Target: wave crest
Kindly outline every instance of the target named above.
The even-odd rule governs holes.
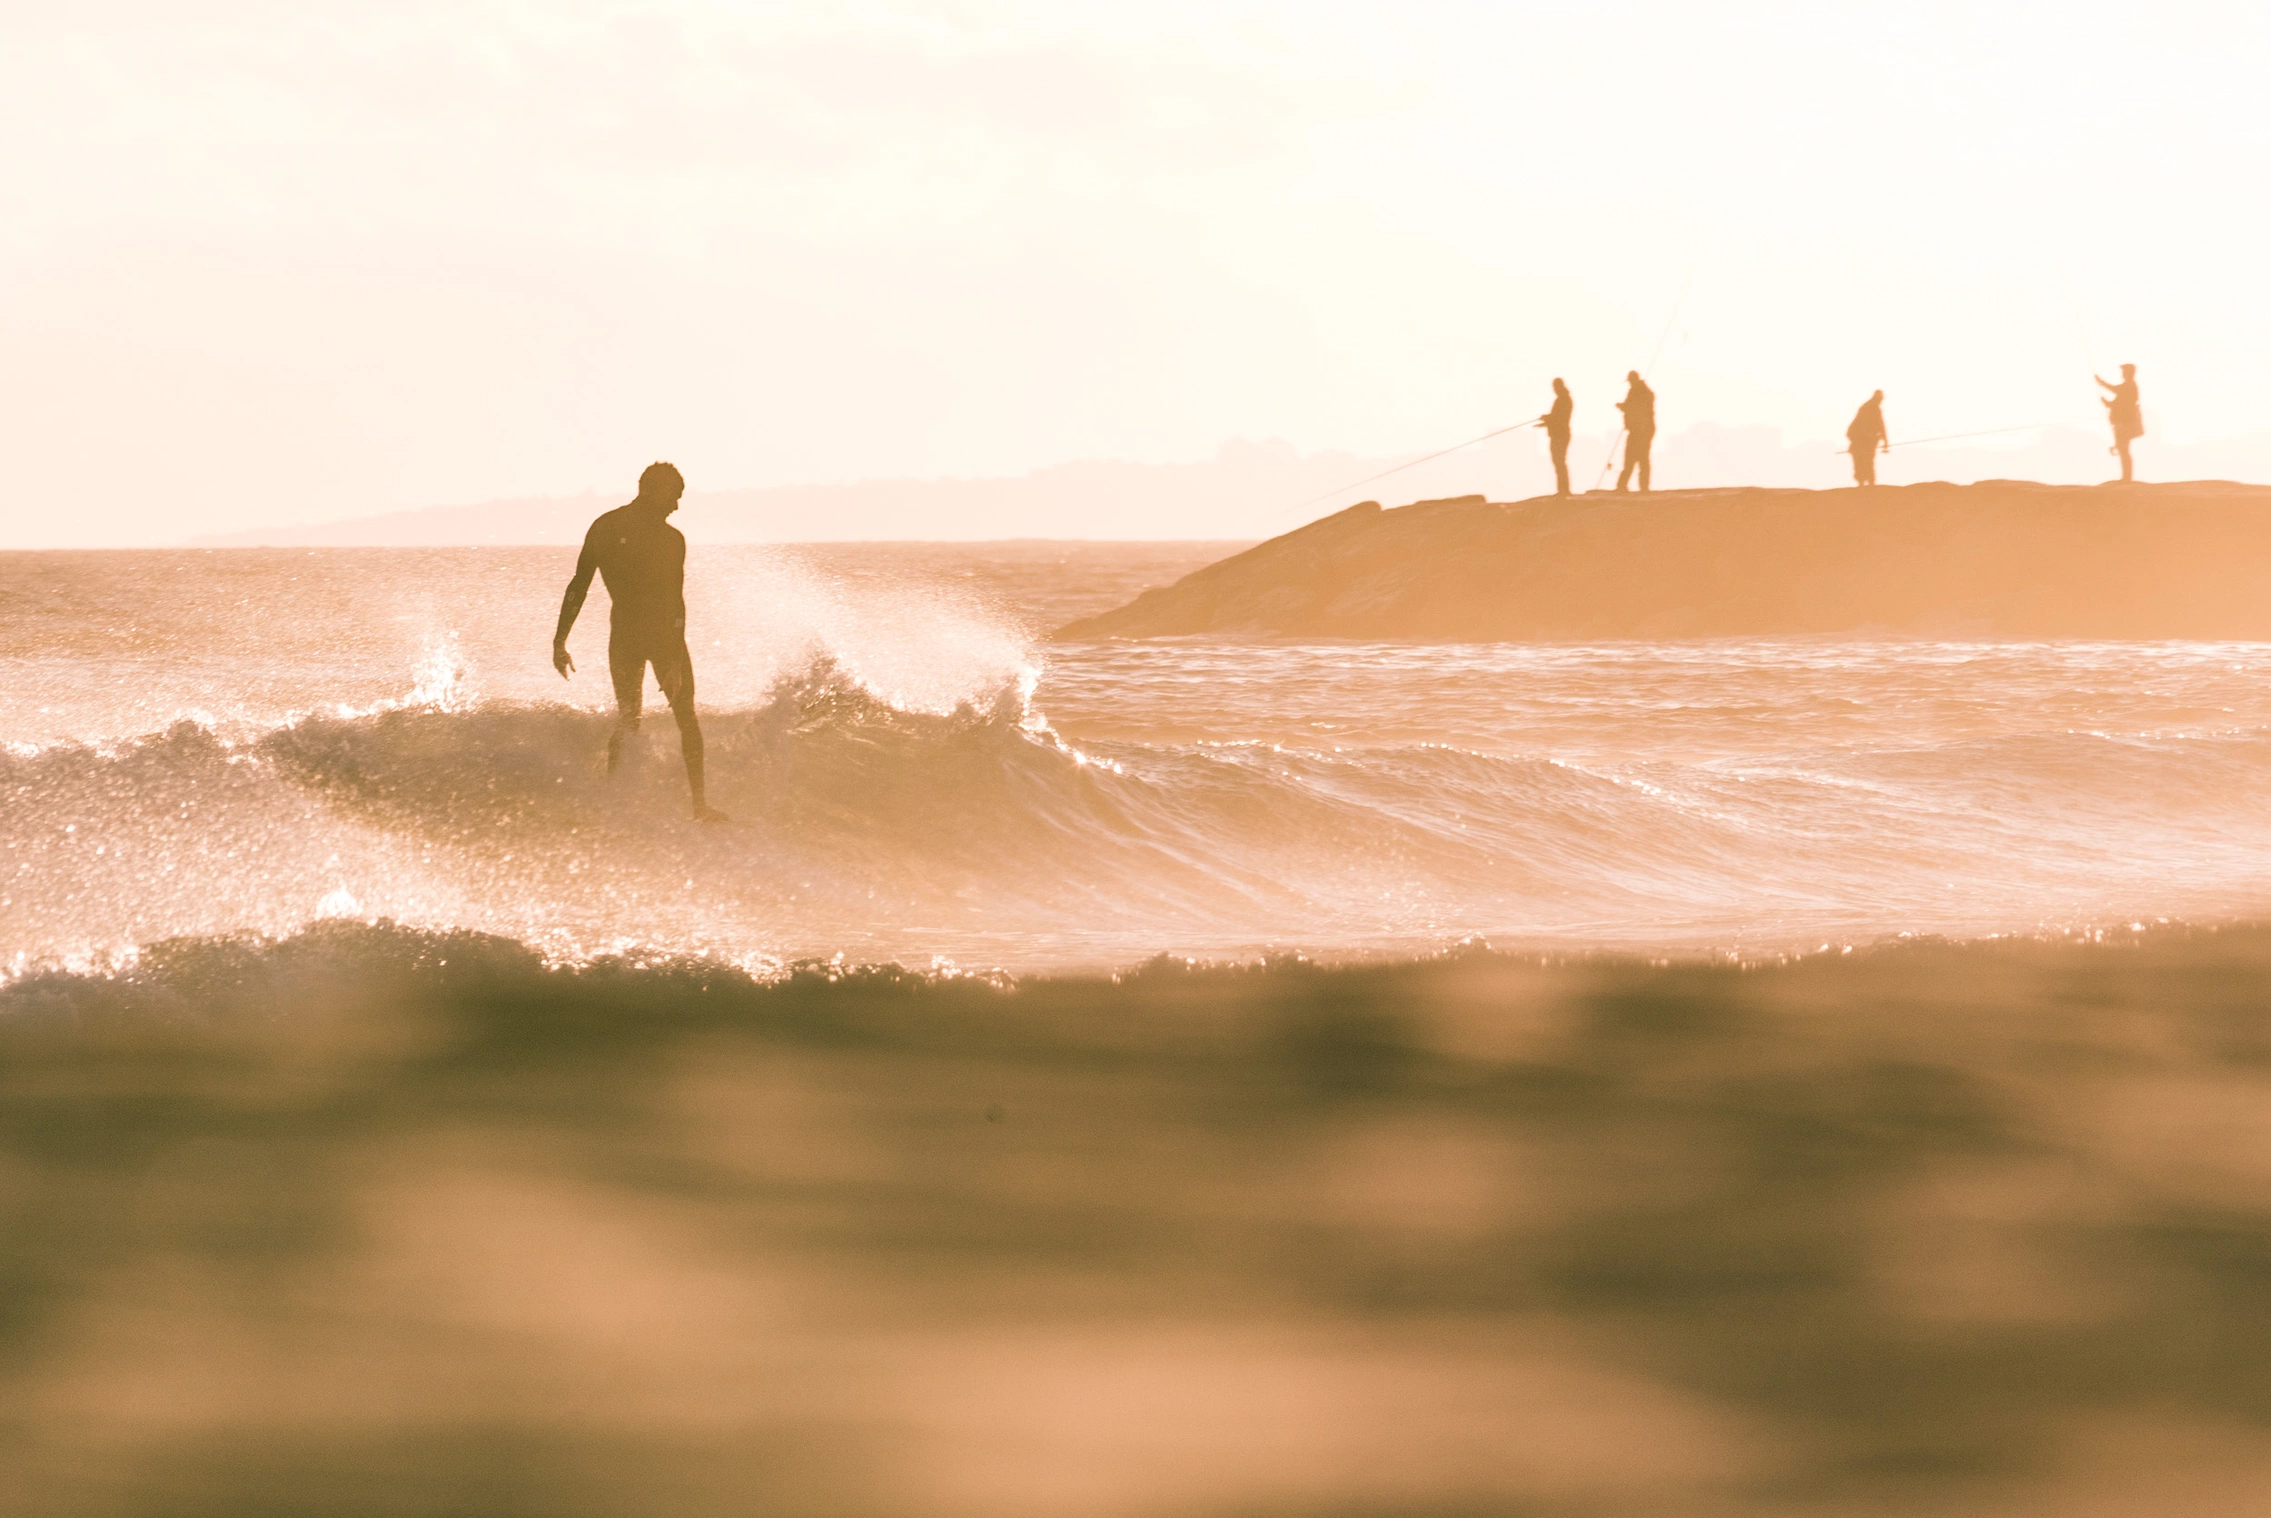
[[[894,703],[833,658],[814,657],[748,706],[705,711],[711,798],[737,825],[693,825],[674,723],[657,707],[612,776],[603,763],[612,714],[556,704],[442,699],[305,717],[236,743],[192,722],[122,743],[0,754],[8,795],[0,923],[18,960],[197,933],[290,930],[313,918],[376,918],[495,931],[576,954],[640,944],[733,954],[1034,964],[1122,962],[1160,950],[1242,954],[1276,946],[1407,951],[1481,932],[1511,942],[1791,944],[1873,937],[1891,925],[1962,933],[2137,916],[2141,896],[2160,914],[2210,917],[2260,872],[2252,854],[2213,835],[2271,748],[2256,731],[2179,744],[2115,745],[2092,733],[2030,734],[1955,746],[1852,749],[1814,766],[1591,765],[1425,744],[1339,750],[1258,742],[1150,744],[1060,734],[1034,705],[1032,672],[1014,667],[936,710]],[[2214,901],[2166,880],[2163,859],[2219,850]],[[2116,759],[2135,782],[2111,797],[2085,784]],[[2029,789],[2076,792],[2067,821],[2049,817]],[[2115,857],[2101,841],[2112,808],[2136,858]],[[1950,805],[1949,766],[1961,766],[1974,805]]]

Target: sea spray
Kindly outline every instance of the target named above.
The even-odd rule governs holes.
[[[699,683],[716,797],[738,823],[711,831],[687,823],[675,733],[659,705],[612,778],[602,762],[613,714],[598,623],[575,679],[562,682],[542,656],[565,563],[540,551],[88,559],[74,605],[131,598],[135,640],[121,647],[41,602],[61,652],[0,690],[14,727],[0,756],[0,935],[21,963],[116,950],[184,933],[288,932],[347,896],[361,917],[497,932],[569,957],[633,945],[783,962],[806,958],[1022,967],[1126,964],[1156,955],[1407,954],[1479,933],[1500,944],[1766,952],[1915,931],[1963,935],[2249,913],[2271,898],[2271,649],[2245,644],[2023,644],[1802,640],[1528,646],[1163,642],[1032,647],[1027,626],[963,580],[992,551],[935,549],[927,580],[906,555],[829,569],[812,549],[718,553],[695,605]],[[251,624],[221,615],[265,586],[269,615]],[[171,625],[181,646],[161,654],[151,628]]]

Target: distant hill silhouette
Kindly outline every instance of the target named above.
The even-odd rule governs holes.
[[[1409,469],[1360,490],[1347,488],[1401,461],[1342,452],[1301,453],[1284,442],[1233,442],[1206,461],[1177,464],[1074,462],[1003,478],[880,481],[689,492],[680,521],[695,543],[880,540],[1263,538],[1364,495],[1391,491],[1399,499],[1444,498],[1477,491],[1501,500],[1528,498],[1553,488],[1542,432],[1524,429]],[[617,490],[411,510],[339,521],[270,526],[192,538],[192,546],[424,546],[574,543],[597,513],[631,498],[630,477]],[[1695,486],[1829,487],[1849,477],[1841,441],[1789,443],[1772,427],[1728,427],[1705,422],[1658,437],[1654,467],[1658,489]],[[1890,483],[2018,476],[2095,481],[2109,468],[2102,429],[2067,428],[1981,443],[1894,451],[1879,477]],[[2153,475],[2261,477],[2271,469],[2271,437],[2182,446],[2153,443],[2140,451],[2140,466]],[[1580,431],[1570,457],[1579,490],[1594,482],[1612,439]]]
[[[1497,505],[1475,495],[1384,510],[1375,501],[1352,507],[1187,575],[1118,609],[1060,628],[1059,639],[1213,635],[1449,641],[1560,640],[1873,633],[2040,638],[2271,639],[2271,487],[2214,482],[2092,487],[1989,481],[1820,491],[1738,489],[1548,497]]]
[[[1335,452],[1302,455],[1284,444],[1227,444],[1213,460],[1195,464],[1073,463],[997,479],[866,482],[717,491],[690,490],[677,520],[695,541],[947,540],[1020,538],[1209,539],[1259,535],[1226,527],[1225,516],[1265,516],[1394,463]],[[431,508],[327,523],[262,528],[193,538],[191,546],[429,546],[578,543],[593,516],[631,498],[624,490]]]

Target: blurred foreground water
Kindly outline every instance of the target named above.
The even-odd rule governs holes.
[[[2152,930],[2078,942],[1915,943],[1750,967],[1460,954],[1392,966],[1195,969],[1164,959],[1112,980],[942,978],[814,966],[773,984],[697,959],[546,964],[506,939],[329,922],[289,939],[161,943],[115,975],[36,974],[0,991],[0,1510],[11,1514],[244,1515],[2052,1514],[2257,1513],[2271,1472],[2271,930]]]

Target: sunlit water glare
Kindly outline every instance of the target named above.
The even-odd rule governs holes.
[[[882,545],[831,549],[707,548],[689,562],[690,627],[722,829],[689,823],[674,731],[656,697],[622,774],[606,777],[605,598],[596,595],[574,640],[579,673],[562,683],[545,656],[568,556],[546,549],[19,555],[3,558],[0,943],[13,966],[114,954],[184,933],[287,932],[316,917],[384,918],[505,933],[567,956],[640,944],[769,965],[803,957],[1034,967],[1123,964],[1154,955],[1401,954],[1454,942],[1775,952],[1908,934],[1968,935],[2255,915],[2271,900],[2271,646],[1764,641],[1571,645],[1047,644],[1046,629],[1206,562],[1217,550]]]

